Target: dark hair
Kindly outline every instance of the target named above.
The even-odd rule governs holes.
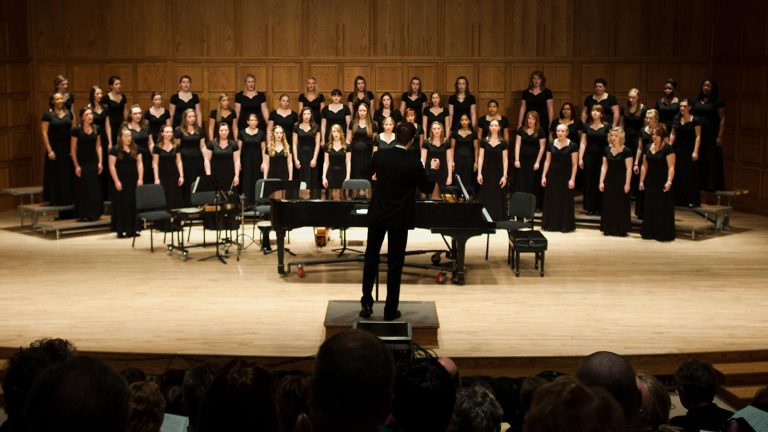
[[[717,387],[716,372],[710,363],[697,359],[691,359],[681,364],[676,371],[674,376],[680,395],[681,400],[686,407],[697,405],[703,403],[709,403],[713,401]]]
[[[85,105],[79,109],[78,116],[80,120],[80,125],[81,127],[84,123],[83,116],[87,111],[92,111],[92,109],[90,105]]]
[[[576,378],[569,376],[561,376],[551,383],[546,384],[539,388],[534,394],[530,409],[526,417],[524,432],[557,432],[561,431],[578,432],[612,432],[625,430],[625,423],[620,407],[607,391],[601,388],[590,388],[579,382]]]
[[[711,78],[707,78],[702,80],[700,86],[699,94],[697,99],[701,100],[707,97],[710,102],[715,102],[719,100],[719,87],[716,79]],[[708,81],[711,85],[711,91],[709,96],[703,94],[703,85]]]
[[[50,93],[48,103],[50,111],[51,110],[53,110],[55,105],[54,101],[55,95],[59,94],[63,97],[62,93],[57,92],[55,92],[51,94]],[[67,110],[66,104],[63,104],[62,109],[64,112],[68,112],[68,108]]]
[[[601,84],[605,87],[608,87],[608,83],[606,79],[602,78],[598,78],[594,80],[594,84],[593,85]]]
[[[668,136],[667,129],[666,131],[666,126],[662,124],[658,124],[660,125],[658,126],[651,131],[651,135],[658,135],[662,140]]]
[[[156,96],[162,96],[162,92],[158,91],[153,91],[152,93],[151,91],[150,101],[152,101],[155,97]]]
[[[585,385],[593,388],[598,387],[605,389],[616,401],[621,406],[628,424],[632,424],[638,413],[641,402],[641,396],[637,384],[634,370],[629,362],[617,354],[611,352],[601,351],[592,354],[584,358],[579,365],[576,372],[576,377]]]
[[[399,145],[408,146],[414,138],[416,131],[415,127],[410,123],[406,122],[402,122],[397,124],[395,128],[396,141],[397,141]]]
[[[138,368],[134,367],[129,367],[131,368],[127,368],[120,372],[120,374],[126,381],[129,386],[134,383],[146,381],[147,379],[146,375],[144,371]]]
[[[543,91],[546,87],[546,78],[543,72],[539,70],[535,70],[530,74],[529,78],[529,82],[528,87],[529,90],[533,88],[533,78],[537,76],[541,79],[541,83],[540,87]]]
[[[494,104],[498,107],[499,105],[498,101],[495,99],[490,99],[487,104],[487,106],[491,106],[489,105]]]
[[[406,93],[411,94],[413,94],[412,89],[410,84],[415,80],[419,82],[419,89],[417,95],[422,94],[423,92],[421,79],[417,76],[413,76],[409,81],[408,92]]]
[[[113,75],[108,78],[108,84],[110,87],[114,85],[116,81],[121,81],[121,79],[120,77],[116,75]]]
[[[103,93],[103,90],[97,85],[93,85],[89,90],[88,101],[89,99],[89,105],[93,108],[95,107],[96,103],[95,98],[95,94],[97,90],[102,90]]]
[[[466,76],[462,75],[456,78],[454,86],[455,88],[455,94],[458,94],[458,85],[459,81],[463,79],[466,83],[465,92],[466,96],[471,94],[470,89],[469,82]]]
[[[268,432],[279,432],[279,424],[276,405],[274,383],[271,375],[262,367],[241,359],[236,359],[230,361],[221,369],[208,390],[203,402],[199,420],[199,432],[207,432],[253,430]]]
[[[383,101],[384,97],[388,96],[390,99],[390,109],[394,109],[394,100],[392,96],[389,92],[385,92],[381,94],[380,99],[380,109],[383,108]]]
[[[365,85],[365,90],[363,91],[367,91],[367,82],[365,78],[363,76],[359,75],[355,77],[353,84],[353,91],[356,92],[357,90],[357,82],[361,80],[362,80]]]
[[[294,131],[298,129],[299,125],[303,123],[303,116],[304,112],[308,111],[312,114],[312,108],[308,105],[303,107],[298,117],[298,122],[294,126]],[[315,122],[313,114],[312,116],[311,114],[309,122],[310,128],[309,132],[314,136],[318,131],[318,126]]]
[[[331,96],[343,96],[343,94],[341,90],[337,88],[336,88],[331,91]]]
[[[25,430],[24,408],[34,380],[38,375],[51,366],[63,363],[73,357],[76,351],[74,346],[68,341],[64,339],[42,339],[32,342],[27,348],[21,348],[9,358],[2,386],[6,412],[9,423],[19,427],[13,430]]]
[[[679,98],[678,100],[678,104],[682,104],[684,102],[688,104],[690,108],[692,105],[692,101],[688,98]]]
[[[314,432],[347,431],[358,431],[380,427],[389,413],[394,380],[394,364],[391,354],[380,340],[370,333],[360,330],[346,330],[331,337],[320,346],[314,366],[311,384],[311,418]],[[412,130],[412,126],[405,125],[406,130]]]
[[[665,80],[664,85],[670,84],[675,90],[677,87],[678,83],[675,79],[671,78],[669,78]]]
[[[129,385],[129,409],[128,426],[125,432],[159,432],[163,421],[166,402],[157,385],[154,383],[143,381],[139,381]]]
[[[576,120],[576,118],[575,109],[573,104],[569,102],[564,102],[566,103],[563,103],[559,112],[559,117],[560,119],[564,119],[563,111],[566,106],[570,107],[571,111],[571,118],[572,120]]]
[[[441,432],[446,430],[450,424],[456,399],[456,387],[454,381],[443,366],[435,358],[428,358],[414,360],[398,370],[395,382],[393,416],[396,420],[398,427],[407,431],[430,431]]]
[[[479,385],[475,385],[470,387],[462,388],[457,391],[455,407],[453,411],[451,426],[451,431],[456,432],[498,432],[501,427],[502,418],[504,413],[501,406],[492,393],[487,389]]]
[[[307,375],[293,374],[282,377],[277,385],[276,396],[278,411],[284,430],[289,431],[293,431],[302,414],[307,415],[309,411],[309,379]]]
[[[190,76],[185,74],[186,75],[182,75],[179,79],[179,83],[181,83],[185,78],[189,80],[191,84],[192,80]]]
[[[117,135],[117,143],[114,144],[118,149],[116,158],[120,160],[123,158],[124,154],[122,147],[121,137],[124,131],[128,131],[130,134],[131,130],[124,122],[120,128]],[[129,147],[129,154],[132,159],[136,159],[138,152],[137,146],[135,142],[131,133],[132,138]]]
[[[200,412],[205,395],[213,382],[219,369],[217,364],[210,362],[204,362],[189,369],[184,375],[182,388],[183,398],[183,404],[188,415],[190,426],[193,432],[199,430],[199,422]]]
[[[129,396],[126,381],[105,363],[97,359],[82,356],[72,358],[66,362],[50,368],[41,374],[34,382],[27,405],[26,416],[29,422],[29,431],[34,432],[61,431],[95,432],[125,432],[129,407],[128,402]]]

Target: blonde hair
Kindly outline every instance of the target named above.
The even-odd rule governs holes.
[[[436,125],[440,126],[441,131],[440,142],[441,146],[446,141],[445,130],[444,126],[439,122],[435,121],[430,125],[429,136],[429,143],[432,143],[434,138],[434,133],[433,135],[432,128]]]
[[[370,113],[370,108],[367,103],[362,102],[357,106],[352,123],[350,129],[353,133],[357,131],[360,128],[359,123],[359,108],[365,106],[367,114],[366,121],[366,134],[369,138],[373,137],[374,133],[373,129],[372,121]]]
[[[189,108],[183,112],[182,118],[182,122],[178,128],[181,128],[182,134],[186,136],[191,135],[188,131],[188,126],[186,121],[188,116],[191,114],[196,115],[195,109]],[[199,128],[196,121],[193,124],[193,133],[199,133]]]
[[[618,138],[618,146],[620,146],[624,145],[625,141],[625,133],[622,127],[613,127],[609,132],[609,139],[611,135],[616,135]],[[610,140],[609,143],[610,145]]]
[[[163,125],[160,129],[160,133],[158,137],[160,142],[155,144],[158,144],[162,146],[164,143],[164,139],[162,135],[163,131],[167,128],[170,128],[172,132],[174,131],[173,127],[170,125]],[[171,139],[171,143],[174,148],[177,147],[178,143],[177,143],[172,134]]]
[[[646,117],[651,116],[654,118],[656,122],[656,126],[658,126],[660,120],[658,111],[655,109],[649,109],[646,113]]]
[[[224,93],[220,93],[218,98],[218,102],[216,119],[215,119],[217,124],[221,123],[222,114],[221,113],[222,109],[222,105],[221,103],[224,98],[230,99],[228,95]],[[230,109],[231,112],[231,108],[227,108]]]
[[[269,156],[273,156],[276,154],[275,143],[275,132],[279,129],[283,132],[283,136],[281,142],[283,146],[283,151],[287,157],[291,155],[290,151],[291,151],[286,139],[285,132],[282,126],[277,125],[273,129],[271,138],[267,147],[267,152]]]
[[[334,142],[333,137],[333,132],[338,131],[340,135],[340,139],[342,148],[346,153],[347,148],[344,131],[340,125],[334,124],[331,128],[331,132],[329,136],[329,141],[326,146],[326,152],[330,152],[333,147]]]

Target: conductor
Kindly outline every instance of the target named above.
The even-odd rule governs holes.
[[[387,270],[387,294],[384,312],[384,320],[396,320],[402,315],[398,309],[401,278],[404,262],[408,231],[414,227],[414,220],[416,189],[424,193],[431,193],[435,187],[439,160],[433,159],[430,163],[430,171],[425,170],[419,159],[408,150],[415,134],[415,129],[411,123],[399,123],[395,131],[397,144],[393,148],[376,152],[372,157],[371,164],[363,169],[364,178],[376,177],[368,217],[368,230],[362,286],[362,292],[360,317],[369,318],[373,311],[374,300],[372,296],[373,286],[377,275],[381,248],[385,235],[388,234]]]

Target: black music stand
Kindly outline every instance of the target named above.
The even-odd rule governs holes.
[[[199,259],[199,261],[205,261],[214,259],[218,259],[222,264],[227,264],[225,259],[229,257],[225,254],[221,254],[220,247],[224,245],[230,245],[234,243],[230,237],[222,239],[221,233],[223,222],[222,216],[223,204],[227,203],[227,193],[219,187],[223,186],[218,184],[218,179],[212,175],[206,175],[198,178],[195,193],[206,192],[211,192],[213,200],[210,204],[214,206],[214,223],[216,234],[216,244],[215,242],[216,251],[214,255]],[[202,227],[205,229],[205,222]]]

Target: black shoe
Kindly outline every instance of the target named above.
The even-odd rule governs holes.
[[[390,321],[398,319],[401,317],[401,313],[400,311],[396,311],[393,313],[389,314],[385,313],[384,316],[384,320],[386,321]]]
[[[370,305],[365,305],[363,304],[360,313],[359,311],[359,316],[363,318],[370,318],[373,312],[372,306]]]

